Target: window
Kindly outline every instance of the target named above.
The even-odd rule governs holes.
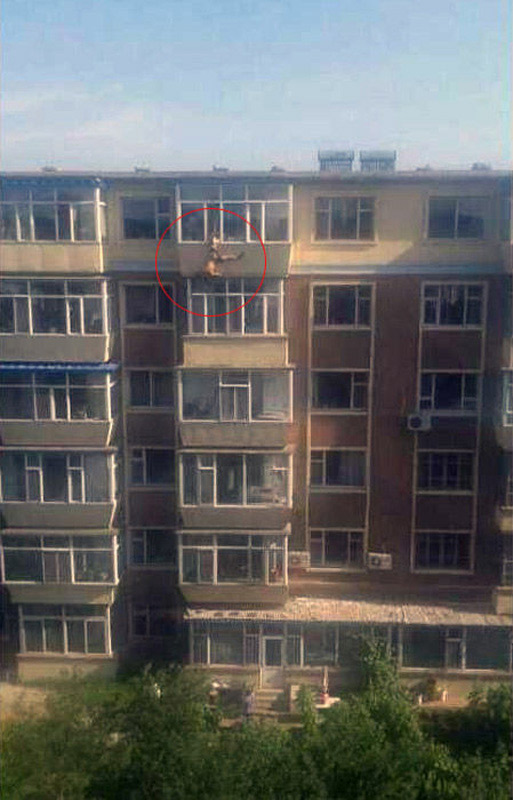
[[[460,411],[476,411],[478,402],[479,377],[477,373],[433,373],[423,372],[421,378],[421,385],[420,408],[424,409]]]
[[[468,627],[466,631],[466,669],[497,669],[506,670],[511,669],[509,655],[511,644],[511,628],[504,628],[496,626]]]
[[[332,371],[314,371],[312,375],[313,389],[312,404],[313,410],[328,410],[332,409],[347,410],[366,410],[368,402],[368,372],[364,371],[352,372]]]
[[[318,530],[312,529],[310,533],[310,563],[312,567],[347,567],[358,568],[363,566],[363,532],[359,531],[331,530]]]
[[[133,564],[141,565],[162,564],[170,564],[174,565],[176,562],[176,551],[174,531],[170,530],[154,529],[146,529],[142,530],[134,530],[131,534],[131,559]]]
[[[85,335],[103,334],[105,330],[103,307],[103,294],[104,282],[96,280],[29,280],[7,279],[0,281],[0,333],[12,333]]]
[[[450,197],[430,197],[429,202],[429,212],[428,237],[438,239],[458,239],[462,238],[483,239],[485,234],[485,223],[489,210],[489,202],[487,198],[477,197],[458,198]]]
[[[420,451],[418,455],[418,489],[426,491],[472,491],[473,483],[474,457],[472,453],[464,452],[432,452]]]
[[[310,666],[336,664],[336,629],[334,625],[329,626],[324,623],[305,625],[303,637],[304,639],[304,663]]]
[[[148,285],[146,284],[138,285],[125,286],[125,293],[126,325],[171,325],[173,321],[173,304],[157,284]],[[171,297],[173,291],[171,285],[164,285],[165,289]]]
[[[188,315],[189,334],[214,335],[242,335],[281,334],[283,330],[283,282],[275,279],[266,279],[257,295],[250,300],[260,284],[260,279],[237,278],[229,279],[210,279],[196,278],[187,280],[188,301],[186,306],[195,313]],[[199,315],[220,315],[226,316],[196,316]],[[246,301],[248,304],[240,308]]]
[[[110,652],[107,610],[104,606],[58,605],[54,606],[45,604],[21,604],[20,609],[21,653],[42,652],[101,654]]]
[[[470,551],[471,537],[469,533],[437,532],[417,532],[415,550],[415,569],[444,570],[470,570]]]
[[[501,460],[501,498],[502,502],[501,504],[507,507],[513,507],[513,455],[509,452],[503,452]]]
[[[159,637],[176,636],[177,630],[175,614],[171,608],[143,605],[135,605],[131,607],[131,632],[133,637]]]
[[[290,237],[289,228],[290,210],[289,185],[274,183],[245,184],[204,185],[184,184],[179,187],[179,199],[178,216],[187,215],[179,221],[179,241],[184,242],[206,242],[211,234],[215,233],[225,243],[246,243],[259,241],[254,232],[243,220],[247,220],[258,231],[264,242],[288,242]],[[188,213],[206,207],[219,210],[204,210]],[[233,212],[224,214],[222,210]],[[235,213],[244,219],[239,219]]]
[[[443,668],[445,664],[445,632],[443,628],[427,626],[408,626],[403,629],[403,667]]]
[[[133,407],[171,408],[173,405],[173,376],[172,372],[141,370],[131,370],[129,373],[130,405]]]
[[[366,483],[366,451],[346,450],[311,450],[311,488],[330,487],[340,487],[363,488]]]
[[[67,242],[94,241],[98,239],[100,232],[96,227],[96,210],[99,214],[100,225],[103,229],[104,203],[95,204],[95,189],[91,186],[72,185],[55,188],[47,184],[30,187],[19,184],[15,185],[4,181],[0,199],[0,239],[12,241],[62,241]]]
[[[101,373],[79,373],[50,371],[44,372],[4,371],[0,369],[0,385],[3,398],[1,416],[5,419],[57,420],[107,420],[107,400],[110,384],[108,377]]]
[[[232,453],[228,454],[181,454],[182,472],[182,505],[289,505],[290,457],[282,453],[253,453],[243,454]]]
[[[370,326],[371,300],[371,285],[352,286],[334,285],[327,286],[314,286],[313,295],[314,327],[366,327]]]
[[[146,449],[132,449],[131,456],[131,482],[133,486],[142,485],[168,485],[174,483],[174,451],[167,449]]]
[[[1,538],[4,566],[3,580],[9,582],[76,583],[112,583],[114,579],[114,553],[115,541],[113,537],[96,535],[84,536],[50,535],[18,535],[4,534]]]
[[[102,453],[68,454],[47,452],[39,453],[4,452],[0,460],[3,501],[84,503],[95,502],[109,502],[111,494],[111,482],[109,464],[112,458]]]
[[[155,198],[137,197],[122,197],[123,217],[123,231],[125,239],[144,239],[159,240],[163,233],[173,220],[172,209],[173,205],[169,196],[164,196]],[[171,234],[173,229],[167,233],[167,237]]]
[[[224,534],[182,533],[180,539],[180,583],[211,583],[215,584],[236,583],[280,584],[286,582],[286,564],[287,542],[283,535],[267,535],[233,532]]]
[[[374,240],[374,197],[317,197],[315,201],[315,239],[320,241],[331,240],[357,240],[370,241]]]
[[[424,284],[423,289],[423,325],[431,327],[449,326],[454,327],[471,327],[483,325],[483,286],[479,284]]]
[[[183,371],[181,375],[182,391],[182,419],[187,420],[248,421],[287,421],[290,416],[290,373],[282,371]]]
[[[241,665],[243,662],[243,633],[242,626],[235,627],[232,623],[217,623],[211,632],[211,663],[218,664],[234,664]]]
[[[513,425],[513,371],[508,371],[504,373],[503,380],[503,425]]]

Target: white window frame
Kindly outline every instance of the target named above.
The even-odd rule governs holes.
[[[162,451],[171,453],[174,458],[174,449],[171,447],[152,447],[131,447],[129,450],[129,457],[130,461],[129,468],[129,485],[131,489],[138,489],[146,487],[153,489],[158,488],[174,488],[175,484],[175,479],[167,483],[148,483],[148,470],[147,455],[148,451]],[[141,483],[134,482],[133,477],[133,466],[135,462],[142,466],[142,475],[143,479]]]
[[[166,297],[158,283],[151,283],[143,281],[137,282],[128,282],[123,284],[123,326],[128,329],[147,329],[154,330],[155,328],[166,329],[174,329],[176,320],[175,315],[175,305]],[[128,294],[127,289],[131,287],[142,288],[152,288],[154,293],[154,300],[155,322],[129,322],[127,305],[128,299]],[[160,321],[159,293],[161,293],[167,302],[171,307],[171,321]],[[168,282],[163,282],[163,286],[168,293],[173,297],[173,285]],[[132,240],[136,242],[142,240]]]
[[[252,301],[245,305],[247,297],[253,296],[254,292],[249,290],[245,290],[244,278],[239,278],[241,287],[240,291],[229,290],[229,279],[225,279],[223,293],[215,292],[216,296],[224,298],[225,309],[236,308],[240,306],[240,330],[231,330],[231,314],[227,313],[222,319],[224,327],[223,331],[209,331],[209,320],[216,317],[209,316],[208,302],[212,295],[204,291],[192,291],[192,280],[187,278],[187,309],[193,309],[193,298],[201,298],[202,310],[203,317],[194,316],[188,313],[188,336],[265,336],[271,337],[282,336],[284,332],[284,294],[283,279],[278,281],[278,291],[266,291],[265,282],[254,299],[259,298],[262,304],[262,330],[255,332],[246,332],[246,309]],[[277,331],[269,330],[268,320],[269,316],[269,298],[277,298],[277,310],[278,320]],[[194,324],[203,326],[201,331],[194,330]]]
[[[503,402],[502,406],[503,410],[503,425],[509,427],[513,426],[513,370],[505,370],[503,373]]]
[[[8,500],[3,498],[3,481],[0,479],[0,500],[5,503],[30,503],[34,502],[49,505],[62,505],[66,504],[79,505],[94,505],[114,502],[115,496],[115,479],[113,465],[113,454],[100,451],[87,451],[91,454],[105,455],[109,485],[107,499],[98,501],[90,501],[86,499],[85,480],[86,471],[84,462],[85,452],[64,453],[56,450],[31,452],[16,450],[11,451],[24,456],[25,499]],[[66,476],[67,498],[63,500],[44,500],[43,457],[50,454],[64,455],[66,459]],[[72,473],[79,474],[82,500],[72,500]],[[39,499],[29,498],[30,490],[29,473],[36,473],[39,491]],[[79,463],[75,464],[70,463],[73,458],[79,459]],[[29,463],[31,459],[37,463]]]
[[[438,242],[442,243],[455,241],[472,242],[482,242],[489,238],[487,230],[490,220],[490,214],[491,198],[483,195],[450,195],[432,194],[427,198],[426,218],[425,239],[429,242]],[[449,237],[430,236],[430,230],[431,199],[441,199],[454,201],[455,205],[454,235]],[[458,236],[459,210],[459,205],[461,201],[469,201],[480,200],[483,204],[483,237],[472,237]]]
[[[266,424],[275,423],[281,424],[291,422],[293,418],[293,369],[274,369],[248,370],[235,368],[222,370],[201,369],[195,370],[179,370],[178,385],[178,394],[179,416],[180,422],[189,423],[217,423],[221,422]],[[200,374],[205,372],[217,374],[218,384],[217,388],[218,394],[218,405],[219,413],[217,418],[200,419],[196,418],[185,418],[183,411],[184,394],[183,389],[183,375],[188,373]],[[255,376],[265,375],[269,376],[273,374],[280,375],[288,374],[288,415],[282,419],[262,419],[253,415],[252,407],[253,395],[253,383]],[[221,406],[221,392],[223,388],[231,388],[231,385],[224,383],[224,375],[232,372],[245,373],[247,377],[247,384],[241,384],[233,388],[248,389],[248,416],[235,419],[223,418]]]
[[[9,206],[14,208],[16,228],[16,239],[1,239],[6,242],[36,242],[43,245],[58,242],[65,244],[89,244],[102,241],[103,216],[106,203],[100,200],[100,194],[98,188],[87,186],[91,190],[92,200],[74,201],[58,200],[58,188],[53,186],[53,198],[46,200],[33,200],[34,191],[28,188],[28,200],[8,200],[0,201],[2,207]],[[36,239],[36,228],[34,218],[34,209],[38,206],[54,206],[54,218],[56,235],[55,239]],[[78,207],[93,207],[93,221],[95,235],[93,239],[76,239],[76,220]],[[69,206],[70,238],[59,239],[58,210],[60,206]],[[22,237],[21,207],[25,207],[28,211],[29,238]],[[68,188],[63,185],[61,189]]]
[[[55,605],[55,614],[37,614],[33,615],[25,613],[24,604],[18,604],[19,613],[20,649],[21,654],[27,653],[38,655],[49,653],[53,655],[88,655],[100,657],[112,654],[110,634],[110,608],[106,605],[104,616],[95,615],[85,616],[80,615],[76,616],[71,613],[66,613],[66,606]],[[47,651],[46,646],[46,634],[44,622],[51,619],[61,620],[63,636],[63,651]],[[32,621],[39,622],[42,627],[42,635],[43,647],[42,651],[28,651],[26,647],[25,621]],[[93,652],[89,653],[88,646],[88,623],[103,623],[104,629],[105,650],[101,653]],[[84,651],[70,651],[68,645],[68,634],[67,621],[74,622],[84,622]]]
[[[350,413],[353,414],[368,414],[369,409],[370,389],[370,369],[362,369],[352,370],[333,368],[314,368],[311,370],[312,376],[312,386],[310,412],[316,415],[341,415]],[[350,375],[351,384],[350,391],[350,404],[346,407],[341,406],[333,407],[317,407],[315,404],[315,376],[320,373],[330,373],[344,375]],[[364,407],[355,405],[355,397],[357,388],[365,387],[367,391],[367,403]]]
[[[155,411],[168,412],[174,409],[174,391],[173,370],[167,369],[147,369],[131,368],[127,370],[127,397],[129,409],[149,411]],[[136,373],[149,375],[149,404],[137,405],[132,402],[131,377]],[[158,405],[154,403],[155,395],[156,394],[155,387],[156,376],[163,375],[169,375],[171,381],[172,391],[171,403],[168,405]]]
[[[363,571],[365,556],[365,530],[354,528],[349,529],[341,528],[328,528],[310,528],[310,535],[309,540],[310,546],[309,550],[310,554],[310,570],[337,571]],[[347,537],[347,550],[350,555],[353,538],[361,544],[362,559],[361,563],[357,564],[350,561],[344,564],[340,564],[326,563],[326,534],[335,534]],[[311,547],[312,535],[316,536],[321,538],[322,553],[321,564],[312,564],[311,559]]]
[[[99,278],[90,279],[94,283],[100,282],[101,288],[101,293],[78,294],[73,291],[72,283],[77,281],[84,282],[89,279],[80,278],[66,280],[39,278],[28,279],[21,277],[4,278],[3,281],[19,281],[27,284],[27,291],[3,295],[3,300],[11,299],[13,304],[14,331],[0,331],[0,336],[26,335],[41,336],[105,336],[108,330],[107,303],[107,292],[106,281]],[[52,299],[61,300],[65,307],[65,330],[49,332],[34,330],[32,301],[39,299]],[[84,302],[88,299],[101,300],[101,332],[89,332],[85,330],[84,321],[85,321]],[[64,292],[60,294],[40,294],[32,293],[32,283],[45,281],[63,285]],[[28,324],[28,330],[19,330],[18,317],[18,306],[21,301],[26,302],[26,309]],[[72,330],[72,303],[79,303],[79,331]]]
[[[359,447],[330,447],[326,448],[316,447],[312,447],[310,451],[310,462],[309,466],[310,478],[309,488],[311,493],[335,493],[339,492],[348,493],[364,493],[367,491],[369,478],[368,459],[367,449]],[[364,457],[364,483],[360,485],[332,484],[327,484],[327,460],[328,454],[333,452],[346,453],[361,453]],[[311,465],[314,461],[322,466],[322,483],[318,484],[312,483],[311,476]]]
[[[284,586],[288,584],[288,536],[282,531],[274,531],[264,530],[257,532],[242,530],[229,530],[219,534],[210,530],[178,531],[179,584],[188,586],[201,585],[238,586],[257,585]],[[249,571],[251,571],[251,559],[250,554],[252,550],[264,553],[264,580],[249,579],[241,581],[218,581],[218,551],[234,549],[247,552]],[[198,563],[198,581],[184,581],[183,560],[184,550],[196,552],[212,552],[212,581],[201,581]],[[269,540],[278,538],[282,540],[282,546],[279,550],[282,554],[283,572],[280,580],[272,580],[272,547]],[[243,535],[248,538],[246,546],[238,544],[232,546],[219,544],[218,536],[232,533],[239,536]],[[184,538],[191,535],[211,536],[211,544],[184,544]],[[260,541],[264,535],[266,543],[263,547],[253,546],[253,535],[257,536]]]
[[[329,244],[348,243],[371,244],[377,241],[376,222],[376,214],[377,206],[376,197],[372,195],[333,195],[324,194],[322,195],[316,195],[313,200],[313,223],[312,243],[317,244]],[[332,236],[333,216],[333,201],[352,201],[357,200],[356,225],[355,237],[341,238]],[[317,201],[324,200],[329,201],[329,208],[321,213],[328,214],[328,238],[322,238],[317,236],[317,216],[319,212],[317,208]],[[367,239],[360,237],[361,222],[361,218],[364,214],[372,216],[373,237]],[[372,209],[362,208],[363,203],[368,203],[372,205]]]
[[[250,508],[290,508],[292,503],[292,454],[281,451],[223,451],[223,453],[209,452],[187,452],[183,451],[179,455],[180,495],[180,506],[184,508],[214,507],[233,508],[245,507]],[[248,479],[248,464],[247,460],[251,455],[284,457],[286,466],[273,466],[270,471],[285,474],[286,484],[286,503],[248,503],[249,492]],[[225,504],[217,503],[217,494],[218,472],[217,455],[237,455],[242,457],[242,503]],[[196,496],[201,499],[201,473],[205,471],[213,475],[213,503],[185,503],[185,490],[183,456],[196,456],[195,470],[196,474]],[[211,465],[201,466],[201,460],[204,456],[212,460]]]
[[[480,413],[481,388],[482,380],[481,373],[477,370],[422,370],[419,374],[419,409],[425,411],[431,411],[434,416],[475,416]],[[460,401],[458,407],[450,408],[438,408],[435,406],[436,388],[436,380],[439,375],[457,375],[461,377]],[[466,376],[471,376],[476,378],[476,393],[475,398],[466,392]],[[425,376],[430,376],[430,391],[422,395],[422,381]],[[473,408],[466,408],[464,403],[476,402]]]
[[[450,530],[422,530],[418,529],[414,531],[413,552],[413,573],[420,573],[447,574],[456,574],[460,573],[469,574],[473,572],[473,548],[474,544],[472,531],[456,529]],[[421,536],[439,536],[446,537],[450,536],[463,537],[467,537],[468,545],[468,566],[466,567],[455,565],[444,567],[440,562],[444,562],[441,557],[439,560],[439,566],[418,566],[417,552],[418,538]],[[444,550],[442,545],[441,551]],[[458,541],[462,540],[458,537]]]
[[[421,324],[423,328],[430,329],[454,330],[469,329],[480,330],[484,328],[485,320],[486,298],[486,285],[478,282],[468,282],[455,281],[451,282],[424,282],[422,285],[422,315]],[[464,307],[463,320],[461,324],[451,324],[441,321],[442,295],[442,290],[449,290],[464,288]],[[469,310],[469,303],[478,300],[470,296],[471,291],[477,289],[481,289],[480,306],[480,311],[481,323],[468,322]],[[435,304],[436,322],[426,322],[426,308],[429,303]],[[426,297],[426,290],[437,289],[437,297]]]
[[[473,495],[476,484],[476,460],[475,451],[471,450],[461,450],[457,451],[447,450],[419,449],[417,452],[417,483],[416,494],[456,494]],[[471,457],[471,488],[466,488],[461,486],[462,473],[462,461],[469,456]],[[456,470],[457,474],[455,487],[448,486],[449,457],[456,457]],[[428,485],[424,487],[420,487],[421,461],[421,457],[428,456]],[[436,486],[436,479],[433,478],[433,473],[435,466],[435,459],[442,457],[443,486]]]
[[[290,244],[292,235],[292,184],[285,184],[288,196],[281,199],[254,199],[249,197],[249,184],[238,184],[244,188],[244,198],[239,200],[224,198],[223,183],[211,189],[218,188],[218,199],[205,199],[200,197],[201,192],[198,192],[198,199],[182,199],[181,194],[181,185],[177,183],[176,192],[178,223],[178,243],[186,245],[207,243],[209,234],[208,212],[203,211],[203,239],[191,240],[182,238],[182,216],[193,209],[214,208],[226,209],[230,211],[235,207],[245,206],[244,211],[241,216],[251,223],[251,211],[258,207],[260,211],[261,230],[259,232],[263,242],[286,245]],[[267,206],[278,205],[288,205],[288,213],[287,238],[278,240],[268,239],[266,235],[266,220]],[[219,212],[219,234],[221,242],[227,244],[260,244],[249,225],[245,225],[245,237],[240,240],[230,239],[225,240],[224,233],[224,214]],[[263,186],[274,185],[271,183],[264,183]]]
[[[163,231],[173,222],[175,195],[167,195],[149,196],[139,195],[122,195],[119,199],[121,233],[120,237],[123,242],[138,242],[159,241],[162,234],[159,233],[162,223],[168,223],[162,226]],[[153,202],[153,207],[154,235],[153,239],[149,237],[127,237],[125,234],[125,223],[124,200],[131,200]],[[169,201],[169,211],[164,212],[159,211],[159,201],[164,199]],[[173,238],[173,228],[166,234],[165,239]]]
[[[0,408],[1,419],[10,420],[21,422],[31,420],[42,422],[55,421],[70,421],[79,423],[101,423],[110,421],[112,417],[111,412],[110,395],[114,384],[109,373],[98,372],[92,373],[78,373],[82,375],[97,375],[100,382],[83,385],[73,383],[74,374],[66,371],[64,384],[54,384],[49,378],[48,383],[39,383],[35,381],[38,373],[32,372],[30,381],[23,383],[13,383],[3,382],[0,387],[1,391],[8,388],[21,389],[31,394],[32,417],[22,417],[10,418],[2,415]],[[101,418],[73,417],[71,409],[71,392],[76,389],[88,389],[103,390],[105,394],[105,408],[106,416]],[[38,390],[48,390],[50,412],[50,416],[39,416],[37,408],[37,398]],[[55,390],[62,390],[65,394],[66,416],[62,417],[56,414]]]
[[[64,581],[46,581],[45,576],[45,568],[44,553],[65,553],[69,555],[71,583],[83,586],[92,585],[115,585],[117,581],[117,555],[118,549],[117,536],[109,536],[111,542],[109,547],[103,547],[94,548],[75,545],[76,536],[72,535],[62,535],[62,545],[56,546],[49,546],[44,543],[44,535],[54,536],[53,532],[43,535],[37,534],[39,541],[39,547],[30,546],[24,547],[5,544],[3,539],[0,535],[0,569],[3,582],[9,584],[24,584],[37,585],[41,584],[52,585],[68,583]],[[13,550],[36,553],[41,553],[43,581],[29,580],[14,580],[8,578],[5,566],[5,554]],[[109,553],[112,557],[112,580],[102,581],[81,581],[76,579],[75,560],[75,554],[90,553]],[[9,534],[4,531],[5,536]]]
[[[311,297],[312,309],[311,313],[312,329],[320,331],[329,330],[354,330],[356,329],[368,331],[372,329],[373,319],[374,285],[370,283],[342,283],[316,283],[312,284],[312,293]],[[329,317],[330,289],[349,288],[354,290],[354,298],[355,310],[354,323],[330,324]],[[320,299],[324,306],[324,321],[322,324],[315,321],[315,293],[323,291],[324,297]],[[361,322],[360,320],[363,315],[362,310],[365,304],[368,304],[368,312],[369,322]],[[369,290],[369,298],[360,296],[362,289]]]

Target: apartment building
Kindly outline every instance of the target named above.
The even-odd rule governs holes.
[[[359,170],[353,169],[354,153],[322,153],[320,172],[64,173],[7,174],[2,177],[1,232],[0,412],[2,519],[0,562],[3,595],[4,667],[25,678],[76,670],[113,672],[120,663],[179,659],[233,681],[275,685],[316,680],[327,667],[335,684],[354,675],[356,634],[369,633],[384,639],[406,679],[434,671],[456,687],[483,677],[495,678],[512,670],[513,491],[512,470],[513,393],[511,175],[490,170],[397,172],[389,153],[361,153]],[[212,234],[226,260],[215,278],[203,274]]]

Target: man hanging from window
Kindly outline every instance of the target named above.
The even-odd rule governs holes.
[[[204,273],[207,277],[217,277],[221,275],[221,271],[220,268],[223,263],[230,261],[237,261],[243,258],[243,252],[241,252],[237,255],[230,255],[222,254],[220,248],[221,241],[219,237],[213,232],[207,242],[208,250],[203,269]]]

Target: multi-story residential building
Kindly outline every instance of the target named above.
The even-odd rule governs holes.
[[[511,174],[487,170],[395,172],[394,159],[383,153],[361,154],[361,171],[352,171],[354,153],[322,153],[321,172],[72,174],[4,174],[0,204],[2,288],[0,333],[2,522],[0,558],[7,640],[4,665],[25,678],[74,669],[112,671],[119,662],[178,658],[234,680],[284,684],[316,679],[328,667],[335,682],[353,674],[356,633],[367,632],[383,637],[405,677],[436,671],[455,686],[479,676],[496,678],[512,669],[512,482]],[[227,257],[219,277],[205,277],[202,269],[213,233]]]

